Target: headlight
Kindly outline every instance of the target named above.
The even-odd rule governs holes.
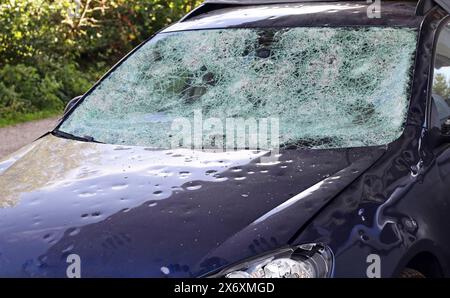
[[[248,261],[227,269],[215,275],[215,277],[238,278],[325,278],[331,276],[333,269],[333,256],[331,251],[327,246],[320,244],[307,244],[303,245],[282,249]]]

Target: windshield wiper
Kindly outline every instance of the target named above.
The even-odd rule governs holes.
[[[302,149],[309,149],[314,147],[321,146],[328,144],[336,144],[339,140],[335,138],[325,137],[321,137],[323,138],[312,138],[298,139],[300,140],[286,142],[280,145],[280,148],[287,150]]]
[[[54,130],[52,133],[52,135],[63,138],[68,139],[80,141],[97,143],[101,143],[103,142],[96,141],[93,137],[89,136],[76,136],[72,134],[68,133],[58,130]]]

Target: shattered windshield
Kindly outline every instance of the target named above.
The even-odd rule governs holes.
[[[60,126],[59,130],[80,137],[89,136],[97,141],[106,143],[144,146],[154,148],[170,148],[174,145],[191,148],[199,138],[203,148],[226,145],[237,147],[237,142],[225,140],[241,129],[262,148],[270,142],[259,142],[263,130],[259,124],[267,124],[267,133],[261,138],[280,144],[312,148],[337,148],[382,145],[392,142],[401,135],[407,112],[410,75],[416,44],[417,33],[415,29],[403,28],[360,27],[346,28],[227,29],[176,32],[161,34],[144,45],[127,59],[96,87]],[[183,141],[178,140],[181,133],[190,135]],[[244,147],[249,148],[249,142],[244,142]]]

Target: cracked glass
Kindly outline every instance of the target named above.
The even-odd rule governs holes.
[[[236,119],[259,119],[275,117],[279,120],[279,143],[299,147],[316,148],[340,148],[382,145],[394,141],[402,134],[408,107],[411,72],[416,46],[417,30],[407,28],[370,27],[349,28],[221,29],[166,33],[160,34],[142,46],[106,77],[83,101],[60,126],[59,130],[78,136],[89,136],[100,142],[115,144],[135,145],[156,148],[170,148],[173,134],[170,128],[175,118],[192,119],[195,112],[200,110],[203,118]],[[223,137],[228,134],[224,126]]]

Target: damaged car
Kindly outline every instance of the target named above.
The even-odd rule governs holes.
[[[450,6],[447,0],[411,1],[383,1],[378,8],[366,1],[244,0],[208,0],[181,20],[156,34],[127,55],[84,95],[71,101],[56,128],[0,162],[0,277],[147,277],[310,278],[347,277],[450,277],[450,167],[450,96],[447,85],[450,78]]]

